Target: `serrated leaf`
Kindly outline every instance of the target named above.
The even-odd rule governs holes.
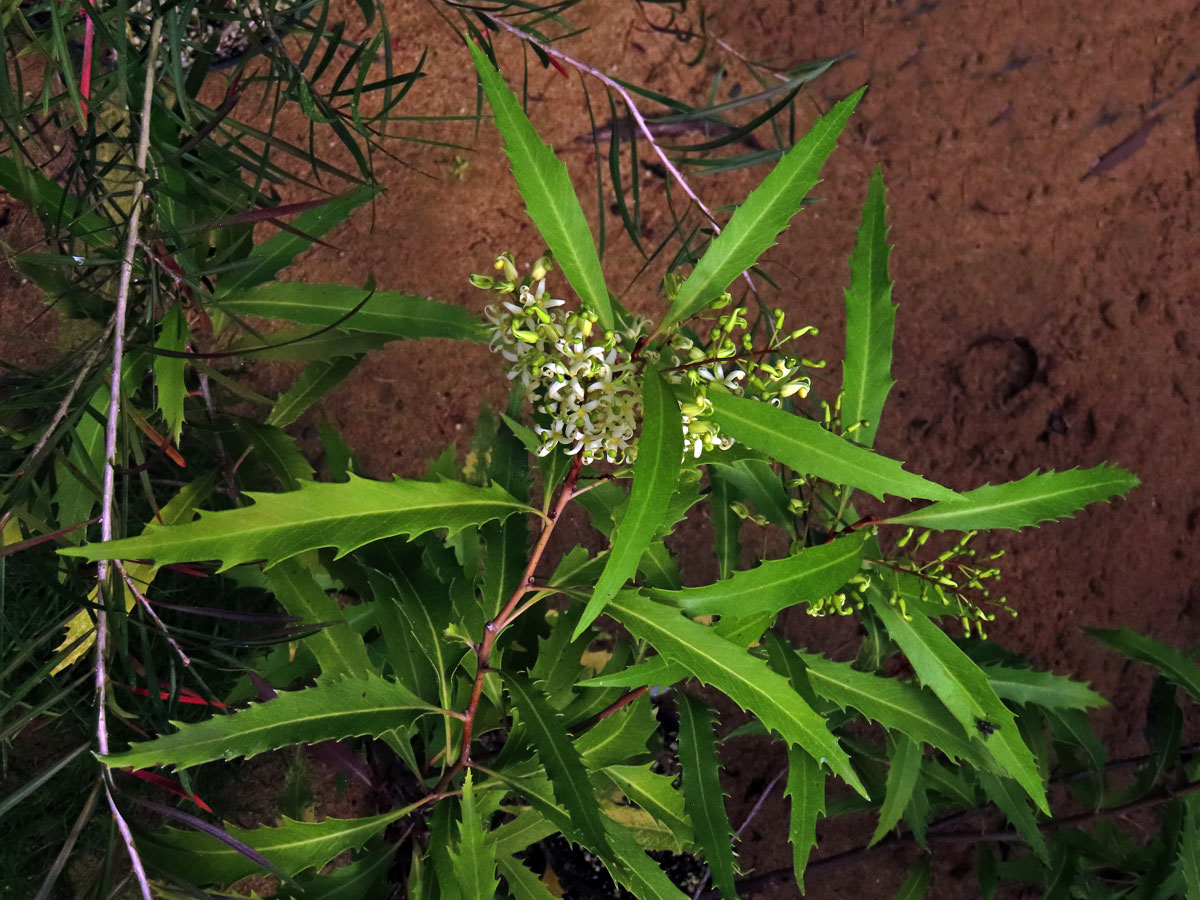
[[[615,594],[635,572],[666,512],[679,481],[683,448],[683,438],[679,407],[669,386],[657,371],[648,371],[644,377],[642,430],[634,465],[633,480],[628,506],[616,530],[607,562],[574,633],[577,638],[600,614]]]
[[[1020,704],[1033,704],[1048,709],[1084,709],[1107,706],[1107,700],[1084,684],[1050,672],[996,665],[981,666],[993,688],[1001,699]]]
[[[134,743],[128,750],[100,757],[110,767],[146,768],[162,764],[182,769],[218,759],[250,758],[265,751],[291,745],[341,739],[365,735],[378,736],[414,717],[410,714],[433,711],[431,707],[402,686],[374,675],[366,679],[342,679],[298,691],[280,692],[276,698],[227,715],[220,715],[198,723],[174,723],[179,731],[150,741]]]
[[[225,293],[218,301],[219,308],[229,314],[288,321],[316,328],[329,328],[400,339],[444,338],[484,343],[488,338],[486,326],[466,309],[396,291],[374,291],[345,284],[311,284],[283,281]]]
[[[904,736],[896,739],[890,758],[884,798],[880,811],[878,823],[868,846],[876,844],[900,821],[912,797],[921,772],[922,749],[920,744]]]
[[[827,763],[835,774],[865,797],[866,792],[850,764],[850,759],[828,728],[826,721],[802,700],[784,677],[772,671],[764,661],[729,642],[709,628],[690,621],[676,610],[647,599],[630,590],[618,595],[610,605],[610,612],[638,638],[646,641],[669,660],[682,666],[696,678],[720,690],[741,707],[753,713],[769,728],[774,730],[790,743],[800,746],[821,762]]]
[[[1180,838],[1176,866],[1177,871],[1183,879],[1187,900],[1200,900],[1200,825],[1198,825],[1196,812],[1192,804],[1188,803],[1185,806],[1185,824]]]
[[[810,603],[831,595],[845,584],[860,568],[866,531],[840,537],[829,543],[805,548],[800,553],[781,559],[762,562],[757,568],[736,572],[729,578],[710,585],[673,591],[649,589],[645,592],[653,598],[683,609],[691,616],[710,614],[743,617],[782,610],[801,603]]]
[[[954,530],[958,531],[1004,529],[1018,530],[1071,516],[1077,511],[1092,503],[1110,500],[1114,496],[1123,495],[1141,483],[1138,478],[1125,470],[1103,463],[1091,469],[1041,473],[1035,472],[1018,481],[995,485],[986,485],[949,500],[937,502],[920,510],[886,520],[887,524],[908,525],[935,530]]]
[[[1049,813],[1045,788],[1032,753],[1022,740],[1012,714],[992,688],[985,673],[962,652],[933,622],[917,611],[905,618],[874,585],[867,593],[868,601],[904,654],[922,683],[936,694],[969,734],[979,736],[984,748],[1004,772],[1016,780],[1043,811]],[[987,722],[994,726],[993,732],[984,739],[978,728],[980,722]]]
[[[1013,779],[999,777],[988,772],[979,772],[978,776],[980,784],[989,800],[995,804],[1015,828],[1021,833],[1037,856],[1045,863],[1049,863],[1049,850],[1038,826],[1036,812],[1028,803],[1025,793]]]
[[[509,855],[500,855],[497,859],[498,870],[504,878],[509,892],[515,900],[555,900],[555,896],[542,879],[522,862]]]
[[[724,795],[718,774],[722,767],[717,754],[713,731],[713,720],[707,706],[683,693],[676,693],[676,704],[679,716],[678,755],[682,771],[682,789],[685,809],[692,824],[695,836],[711,871],[713,883],[725,900],[738,897],[734,881],[736,866],[732,845],[735,836],[725,808]]]
[[[569,813],[585,844],[595,852],[610,852],[595,796],[579,753],[568,735],[562,718],[524,676],[516,673],[505,673],[503,677],[514,703],[521,715],[521,721],[529,734],[548,775],[557,800]]]
[[[905,498],[952,499],[958,496],[955,492],[902,469],[901,463],[875,453],[825,429],[815,421],[800,417],[766,403],[712,391],[708,398],[713,406],[713,418],[725,434],[780,461],[800,474],[811,475],[831,482],[857,488],[879,498],[889,494]]]
[[[265,574],[270,589],[289,615],[297,617],[301,624],[325,623],[323,628],[303,639],[316,658],[323,675],[330,679],[346,676],[363,680],[374,672],[361,637],[345,622],[338,602],[323,591],[310,572],[294,559],[284,561]]]
[[[416,807],[407,806],[377,816],[354,819],[327,819],[316,823],[300,822],[282,816],[283,826],[245,829],[230,826],[225,829],[230,836],[256,850],[287,875],[294,875],[308,868],[319,869],[343,851],[358,848],[380,833],[391,823],[409,814]],[[180,878],[197,885],[228,884],[252,874],[262,874],[263,869],[229,845],[208,834],[169,828],[138,840],[138,848],[148,861]]]
[[[154,359],[154,383],[157,396],[158,407],[166,422],[171,441],[178,446],[184,415],[184,404],[185,390],[184,377],[187,360],[179,356],[156,355]],[[164,315],[161,322],[159,336],[155,343],[156,349],[180,353],[184,351],[189,334],[181,306],[172,306]]]
[[[739,564],[741,550],[739,542],[741,520],[733,511],[730,505],[733,501],[730,482],[721,473],[718,467],[709,467],[709,478],[710,488],[708,499],[714,535],[714,547],[718,564],[719,577],[723,579],[730,577]]]
[[[493,109],[495,123],[504,139],[504,149],[512,164],[512,170],[528,213],[572,287],[585,305],[596,313],[600,324],[606,331],[614,328],[614,317],[594,241],[566,167],[542,140],[498,71],[474,42],[467,41],[480,81]]]
[[[416,536],[435,529],[446,529],[452,533],[518,512],[533,511],[497,486],[480,487],[456,482],[430,482],[396,479],[392,482],[372,481],[353,475],[344,483],[303,483],[298,491],[280,494],[246,493],[255,505],[227,511],[201,513],[200,520],[172,527],[149,527],[142,536],[105,543],[93,543],[60,551],[63,555],[78,556],[88,559],[148,559],[160,564],[219,559],[221,571],[248,561],[263,560],[270,566],[311,549],[335,546],[339,557],[370,542],[401,534]]]
[[[781,475],[773,469],[770,462],[764,458],[742,458],[725,463],[715,460],[710,465],[710,471],[719,472],[732,488],[736,499],[746,500],[753,504],[755,513],[794,535],[796,516],[789,506],[790,497],[783,485]]]
[[[493,900],[499,884],[496,874],[497,863],[494,846],[486,840],[486,831],[475,806],[472,772],[468,769],[462,788],[462,816],[459,826],[459,839],[451,853],[458,888],[463,900]]]
[[[489,839],[493,841],[499,861],[507,855],[518,853],[557,831],[557,827],[538,811],[530,808],[524,808],[517,812],[513,820],[503,824],[490,833]]]
[[[739,274],[755,265],[762,253],[775,244],[777,238],[801,207],[805,196],[819,180],[820,169],[836,145],[838,137],[866,90],[862,88],[838,103],[811,128],[779,161],[773,169],[734,212],[724,230],[714,239],[688,278],[684,281],[663,322],[663,328],[683,321],[719,297]]]
[[[931,869],[928,857],[924,857],[919,860],[910,871],[896,896],[896,900],[922,900],[925,896],[931,882]]]
[[[892,348],[896,307],[892,302],[892,283],[888,268],[891,249],[887,242],[886,201],[881,167],[877,167],[870,183],[854,250],[850,260],[851,284],[845,292],[846,314],[846,347],[843,375],[842,421],[847,426],[859,425],[849,435],[852,440],[866,447],[872,447],[887,396],[895,382],[891,376]]]
[[[1107,749],[1091,726],[1085,713],[1079,710],[1046,710],[1046,716],[1056,741],[1072,745],[1083,750],[1095,773],[1099,774],[1104,771],[1107,757]]]
[[[605,817],[616,823],[633,838],[640,847],[649,851],[668,851],[672,853],[681,853],[685,850],[678,837],[671,829],[663,825],[646,810],[628,805],[604,802],[601,807]]]
[[[790,800],[789,838],[793,852],[793,869],[797,885],[804,894],[804,876],[810,853],[817,843],[816,826],[818,818],[825,813],[825,775],[818,763],[804,751],[794,747],[788,747],[788,777],[784,793]]]
[[[266,425],[282,428],[294,422],[315,402],[343,381],[362,360],[363,356],[341,356],[331,359],[314,361],[306,368],[283,395],[279,397],[265,421]]]
[[[1090,636],[1129,658],[1153,666],[1167,680],[1185,690],[1195,702],[1200,703],[1200,666],[1184,655],[1162,643],[1127,629],[1106,630],[1102,629],[1085,629]]]
[[[352,862],[327,874],[299,876],[296,881],[301,890],[294,894],[285,887],[272,900],[362,900],[388,900],[393,890],[388,878],[388,872],[396,854],[396,848],[389,844],[378,849],[365,853]]]
[[[639,766],[627,765],[611,765],[604,768],[603,773],[627,798],[649,813],[675,836],[684,850],[694,842],[694,831],[685,811],[683,796],[673,787],[673,776],[653,772],[649,764]]]
[[[257,459],[266,466],[278,481],[285,491],[296,491],[300,485],[313,479],[314,472],[313,467],[290,436],[280,428],[244,420],[238,423],[238,428],[245,436]]]
[[[291,221],[291,229],[280,232],[263,242],[256,244],[241,265],[223,274],[217,285],[217,300],[241,290],[273,280],[281,270],[291,264],[295,258],[311,244],[311,239],[321,237],[346,220],[355,209],[374,198],[381,189],[373,184],[356,188],[342,195],[332,198],[322,206],[303,212]]]

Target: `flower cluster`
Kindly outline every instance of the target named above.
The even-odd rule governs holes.
[[[675,385],[687,385],[694,396],[680,404],[685,453],[698,458],[704,452],[731,448],[734,439],[720,433],[707,394],[711,388],[779,403],[783,397],[808,395],[809,382],[801,367],[815,364],[790,358],[769,360],[783,342],[813,330],[805,329],[783,335],[781,311],[774,311],[766,349],[755,351],[744,306],[718,316],[706,346],[697,337],[677,331],[647,346],[651,323],[639,318],[610,333],[597,328],[594,312],[567,309],[564,301],[547,295],[544,280],[552,265],[548,257],[541,257],[522,279],[510,254],[502,254],[495,262],[496,275],[472,275],[472,285],[501,294],[501,301],[484,312],[492,328],[491,347],[510,363],[508,377],[521,383],[537,414],[535,429],[542,442],[537,453],[544,456],[560,446],[570,455],[581,454],[584,462],[624,463],[636,459],[641,367],[653,366]],[[728,307],[731,298],[726,294],[713,308]]]

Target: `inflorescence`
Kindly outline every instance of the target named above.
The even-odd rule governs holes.
[[[692,396],[680,403],[686,453],[698,458],[703,452],[730,448],[734,442],[712,419],[708,391],[717,389],[778,404],[786,397],[806,397],[811,383],[803,369],[821,364],[779,354],[784,343],[816,330],[810,327],[784,333],[782,310],[770,312],[766,345],[757,349],[745,306],[717,315],[707,342],[682,330],[655,337],[648,319],[634,318],[607,332],[597,326],[597,316],[587,309],[570,310],[564,301],[547,295],[544,279],[551,268],[550,258],[542,256],[522,279],[510,254],[504,253],[495,262],[496,275],[472,275],[472,285],[501,294],[500,304],[487,307],[485,315],[492,328],[491,347],[509,363],[508,379],[520,382],[535,409],[535,430],[542,441],[537,453],[544,456],[561,446],[570,455],[581,454],[584,464],[596,462],[624,463],[636,459],[641,397],[641,372],[647,367],[659,370],[672,385],[687,386]],[[710,309],[722,310],[733,302],[726,293]],[[667,278],[668,300],[678,288],[677,279]]]

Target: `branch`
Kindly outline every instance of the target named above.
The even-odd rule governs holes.
[[[120,268],[113,328],[112,372],[110,386],[110,399],[105,434],[105,456],[101,505],[101,541],[113,540],[115,475],[125,330],[134,259],[137,246],[148,156],[156,58],[162,31],[162,17],[155,17],[149,41],[136,161],[137,179],[134,186],[127,236]],[[101,560],[96,568],[100,602],[96,626],[97,745],[101,756],[109,753],[106,713],[107,695],[107,675],[106,666],[108,627],[109,561]],[[110,787],[106,782],[105,789],[108,804],[124,843],[144,900],[152,900],[152,892],[131,832],[117,806]]]

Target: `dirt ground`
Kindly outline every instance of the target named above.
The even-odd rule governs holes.
[[[925,0],[756,0],[706,4],[708,33],[721,39],[693,69],[683,65],[698,49],[648,27],[669,19],[663,6],[586,2],[569,14],[592,31],[563,45],[569,54],[621,77],[699,103],[718,67],[728,69],[721,91],[758,89],[733,52],[782,64],[846,53],[854,55],[811,86],[799,107],[810,119],[863,82],[871,86],[814,194],[821,200],[799,216],[764,265],[780,288],[765,295],[797,322],[821,326],[809,354],[839,360],[848,255],[870,171],[881,163],[888,183],[898,315],[894,390],[877,443],[880,450],[957,489],[1019,477],[1032,470],[1111,462],[1134,470],[1144,482],[1128,499],[1038,531],[1006,536],[1005,589],[1020,618],[994,623],[992,637],[1027,653],[1035,665],[1089,681],[1113,703],[1098,715],[1116,756],[1140,753],[1148,679],[1087,640],[1082,627],[1130,627],[1184,649],[1200,638],[1200,477],[1193,471],[1200,354],[1200,84],[1200,5],[1191,0]],[[290,274],[307,280],[362,282],[432,296],[479,311],[488,299],[465,281],[503,249],[532,260],[542,249],[522,209],[492,128],[486,124],[461,180],[452,175],[455,152],[407,143],[389,147],[404,163],[378,158],[386,196],[331,239],[343,250],[311,252]],[[481,404],[500,402],[507,385],[488,350],[430,341],[426,346],[397,343],[371,357],[324,407],[374,476],[417,474],[449,440],[465,442]],[[664,310],[654,291],[660,269],[633,282],[641,261],[612,212],[596,208],[595,165],[580,84],[530,61],[531,118],[566,161],[590,216],[608,216],[607,277],[629,306],[650,316]],[[412,93],[407,114],[453,114],[473,111],[473,83],[466,55],[427,4],[395,2],[390,14],[399,58],[410,63],[429,45],[428,77]],[[869,864],[812,873],[809,898],[853,896],[894,896],[904,868],[883,853]],[[775,792],[743,837],[742,867],[759,872],[788,864],[784,801]],[[732,817],[743,815],[781,761],[760,753],[727,761]],[[736,202],[763,175],[756,171],[692,182],[710,205]],[[654,247],[670,227],[660,179],[643,178],[647,244]],[[955,856],[937,870],[932,896],[973,896],[971,877]],[[830,834],[818,857],[852,846],[862,835]],[[511,83],[520,66],[515,42],[499,42]],[[437,136],[472,143],[471,125],[445,125]],[[701,6],[692,2],[674,25],[697,26]],[[833,365],[821,383],[831,394],[839,378]],[[786,885],[760,897],[795,896]]]

